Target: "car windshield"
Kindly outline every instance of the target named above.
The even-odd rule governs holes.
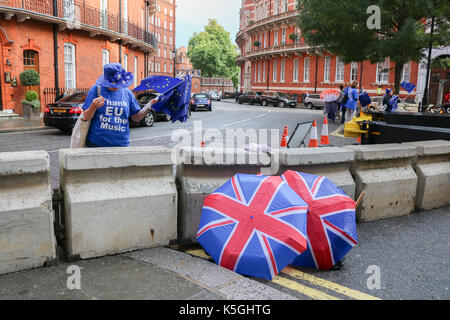
[[[71,95],[64,97],[57,102],[74,103],[82,103],[86,100],[87,94],[84,92],[78,92]]]
[[[193,96],[195,97],[193,98],[206,98],[208,97],[204,94],[198,94]]]
[[[155,97],[157,96],[153,94],[144,94],[146,95],[142,95],[138,96],[138,99],[137,99],[140,104],[146,104]]]
[[[289,95],[285,94],[287,93],[277,92],[277,94],[281,97],[286,98],[290,98]]]

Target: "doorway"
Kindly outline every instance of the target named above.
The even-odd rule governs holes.
[[[24,70],[28,70],[30,69],[34,70],[39,73],[39,55],[37,51],[31,50],[24,50],[23,54],[23,58]],[[39,101],[41,97],[40,89],[40,85],[32,87],[29,89],[35,91],[38,93],[38,97]]]

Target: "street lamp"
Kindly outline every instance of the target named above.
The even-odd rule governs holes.
[[[172,52],[174,56],[173,57],[174,61],[173,62],[173,76],[175,79],[176,75],[176,63],[177,53],[177,49],[175,48]]]

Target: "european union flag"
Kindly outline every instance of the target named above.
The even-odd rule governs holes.
[[[410,82],[404,81],[401,83],[401,87],[407,91],[409,93],[411,93],[415,90],[416,86],[416,85]]]
[[[186,122],[188,117],[188,109],[191,92],[191,78],[188,74],[185,78],[173,78],[165,76],[152,76],[142,80],[141,84],[132,91],[139,91],[154,90],[160,93],[159,102],[152,106],[153,109],[158,112],[163,112],[171,116],[172,122],[180,121],[182,122]]]

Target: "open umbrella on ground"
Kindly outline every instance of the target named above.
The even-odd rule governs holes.
[[[356,205],[354,201],[349,197],[339,188],[327,178],[308,174],[291,171],[286,171],[282,177],[289,185],[309,205],[307,225],[308,246],[307,250],[294,260],[293,265],[305,267],[309,267],[324,270],[329,270],[337,263],[357,244],[356,221],[355,209]]]
[[[330,102],[335,101],[339,98],[340,94],[340,93],[338,90],[334,89],[327,89],[323,91],[322,90],[320,97],[321,99],[327,101],[325,102]]]
[[[205,199],[197,236],[198,241],[217,264],[240,274],[250,276],[267,279],[271,279],[294,260],[300,254],[305,251],[307,246],[306,237],[307,205],[288,185],[281,177],[272,177],[238,174]]]

